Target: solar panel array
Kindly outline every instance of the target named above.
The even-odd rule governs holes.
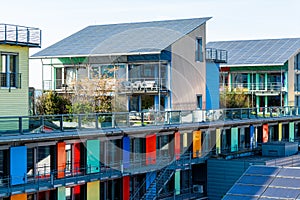
[[[254,40],[228,41],[210,42],[207,45],[208,48],[213,48],[220,49],[228,51],[228,60],[227,65],[249,65],[266,64],[283,65],[296,51],[300,49],[300,38],[287,38],[283,39],[276,39]]]
[[[223,199],[224,200],[263,200],[267,199],[286,200],[293,200],[300,199],[300,168],[290,168],[263,166],[250,166],[247,170],[235,184],[227,193]]]
[[[76,33],[33,55],[32,57],[47,57],[72,56],[101,55],[122,54],[138,52],[139,53],[160,52],[182,37],[191,32],[211,18],[194,18],[192,19],[170,20],[149,22],[102,25],[89,26]]]

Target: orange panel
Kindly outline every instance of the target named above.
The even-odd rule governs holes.
[[[175,139],[174,144],[174,145],[175,157],[177,161],[180,157],[180,134],[179,132],[175,132],[174,135],[174,141]]]
[[[66,144],[65,142],[58,142],[57,145],[57,178],[63,178],[65,175],[65,171],[64,173],[66,166],[66,152],[65,148]]]
[[[193,134],[193,158],[200,157],[201,155],[201,150],[202,146],[201,141],[201,131],[194,131]]]
[[[10,200],[27,200],[27,194],[26,193],[22,194],[12,195],[10,198]]]
[[[156,162],[156,135],[154,134],[150,135],[147,135],[146,138],[146,165],[153,164],[157,163]]]
[[[264,143],[268,142],[268,124],[264,124],[263,127],[263,138],[262,142]]]

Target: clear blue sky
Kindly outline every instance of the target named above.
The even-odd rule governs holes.
[[[214,17],[207,24],[207,41],[250,39],[300,37],[300,0],[105,0],[50,0],[46,1],[36,0],[15,0],[13,1],[7,1],[1,6],[0,19],[0,23],[6,23],[37,27],[43,31],[42,40],[42,49],[49,46],[89,25],[100,24],[147,21],[187,18],[202,17]],[[30,69],[30,85],[39,88],[41,87],[40,63],[31,62]],[[41,49],[35,49],[30,51],[33,53]]]

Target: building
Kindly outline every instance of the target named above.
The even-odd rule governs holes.
[[[0,70],[1,68],[0,77],[0,116],[27,116],[29,113],[29,69],[29,48],[37,48],[41,46],[41,31],[37,28],[6,24],[0,24]],[[0,130],[9,130],[15,126],[15,122],[8,122],[7,125],[0,127]],[[24,126],[28,126],[28,124]]]
[[[178,111],[180,118],[176,123],[171,120],[174,111],[167,111],[167,118],[162,125],[157,121],[151,125],[147,124],[138,126],[132,124],[128,121],[123,121],[122,116],[130,113],[111,113],[114,126],[103,128],[97,127],[97,120],[106,113],[89,115],[36,116],[32,119],[44,126],[48,121],[57,124],[58,128],[51,131],[46,129],[36,130],[22,130],[23,116],[18,116],[13,119],[20,122],[19,130],[11,134],[0,134],[0,173],[0,200],[25,200],[29,199],[46,200],[85,199],[89,200],[102,199],[214,199],[220,199],[240,177],[250,165],[256,164],[270,166],[274,163],[278,165],[299,165],[299,155],[295,155],[298,151],[298,140],[300,136],[300,120],[299,113],[293,111],[291,106],[290,112],[274,117],[267,116],[260,118],[250,112],[238,120],[228,118],[224,109],[220,118],[213,118],[208,123],[209,115],[205,116],[206,122],[197,121],[194,117],[187,121],[188,112]],[[273,160],[261,158],[261,153],[273,158]],[[247,156],[258,156],[256,161],[245,158]],[[71,129],[70,122],[76,125]],[[283,143],[287,148],[281,149]],[[237,112],[233,109],[226,112]],[[231,159],[245,159],[235,161]],[[90,125],[95,121],[94,127]]]
[[[125,110],[131,111],[154,110],[187,110],[213,108],[217,108],[219,98],[217,85],[206,82],[217,82],[218,77],[211,75],[218,73],[218,64],[226,61],[226,52],[220,52],[215,49],[206,49],[206,22],[211,18],[196,18],[194,19],[187,19],[134,23],[89,26],[45,49],[33,55],[32,59],[41,59],[44,71],[47,71],[48,76],[44,75],[43,90],[52,90],[71,93],[74,89],[71,83],[86,78],[99,78],[104,75],[118,81],[118,88],[113,92],[119,94],[119,101],[124,102]],[[215,91],[207,95],[207,90]],[[208,55],[205,50],[209,51]]]
[[[221,91],[229,91],[236,90],[246,92],[249,96],[249,104],[258,107],[284,106],[291,105],[299,106],[300,101],[299,94],[300,86],[299,88],[300,81],[299,76],[300,56],[299,52],[300,46],[300,38],[287,38],[285,39],[246,40],[236,41],[231,41],[209,42],[207,46],[210,48],[214,48],[223,49],[228,51],[228,62],[221,65],[220,87]]]

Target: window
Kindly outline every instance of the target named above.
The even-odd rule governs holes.
[[[295,69],[300,70],[300,53],[296,55],[294,59],[295,59]]]
[[[197,109],[202,109],[202,95],[197,95]]]
[[[295,91],[300,91],[300,74],[296,74],[295,77]]]
[[[202,38],[197,38],[196,41],[196,61],[203,62],[203,42]]]
[[[1,53],[1,60],[0,67],[1,71],[0,78],[0,87],[13,87],[20,88],[21,84],[20,85],[21,78],[19,74],[18,73],[18,54],[12,53]]]
[[[295,96],[295,106],[298,106],[299,108],[300,104],[300,96]]]

